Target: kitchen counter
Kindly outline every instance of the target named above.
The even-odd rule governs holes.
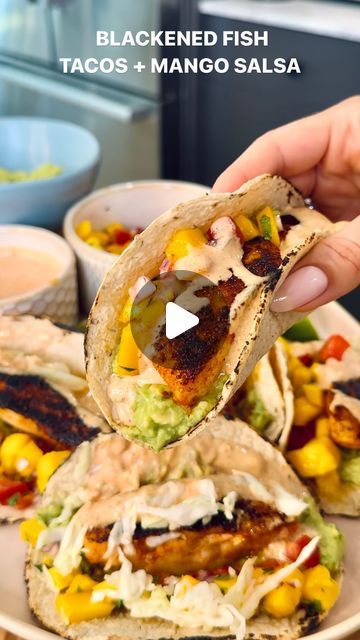
[[[360,5],[314,0],[277,0],[273,2],[266,0],[200,0],[199,9],[202,14],[211,15],[254,23],[279,27],[358,42],[360,42]]]

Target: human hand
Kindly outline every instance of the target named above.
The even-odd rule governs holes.
[[[348,293],[360,284],[360,191],[360,95],[348,99],[322,112],[275,129],[258,138],[240,157],[221,174],[214,184],[213,191],[220,192],[233,191],[246,181],[262,173],[278,174],[290,180],[306,197],[310,197],[316,207],[333,221],[346,220],[351,221],[337,232],[317,244],[303,259],[298,262],[286,280],[276,292],[271,309],[276,312],[297,309],[308,311]]]

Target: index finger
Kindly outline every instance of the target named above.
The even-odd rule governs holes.
[[[233,191],[241,186],[245,182],[263,173],[278,174],[290,180],[306,195],[310,194],[314,186],[315,178],[315,173],[314,169],[326,152],[330,135],[330,119],[327,111],[298,120],[273,130],[260,137],[245,150],[217,179],[213,187],[214,192],[226,192]]]

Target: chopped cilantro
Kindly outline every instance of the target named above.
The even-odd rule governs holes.
[[[20,494],[21,493],[17,492],[16,493],[9,497],[7,501],[7,504],[11,506],[15,506],[18,502],[20,498]]]
[[[321,602],[318,600],[309,601],[307,600],[303,600],[302,603],[305,606],[307,611],[310,616],[313,615],[319,614],[323,612],[323,608]]]

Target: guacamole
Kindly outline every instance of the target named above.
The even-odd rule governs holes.
[[[245,398],[239,404],[240,415],[252,428],[259,432],[262,432],[272,420],[273,416],[267,411],[263,402],[254,389],[251,389]]]
[[[313,500],[309,498],[308,503],[308,507],[301,516],[301,520],[310,527],[314,528],[321,537],[319,544],[321,563],[327,567],[331,573],[335,573],[339,571],[344,553],[344,537],[335,524],[324,521]]]
[[[339,471],[340,477],[342,481],[352,483],[360,487],[360,451],[352,451],[350,452],[344,452],[342,458],[342,462]]]
[[[205,417],[214,406],[219,398],[227,376],[222,373],[210,391],[188,412],[180,405],[176,404],[173,400],[167,387],[160,384],[147,384],[137,386],[136,393],[134,411],[135,426],[127,428],[129,436],[136,438],[151,446],[155,451],[159,451],[167,444],[174,441],[183,436],[194,426]]]

